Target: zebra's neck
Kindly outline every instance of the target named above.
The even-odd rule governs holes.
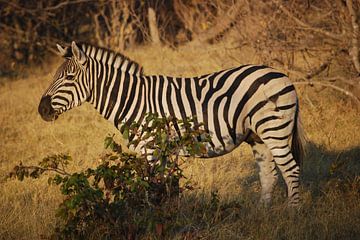
[[[92,96],[90,101],[100,114],[106,119],[110,121],[119,129],[121,123],[139,121],[146,112],[146,108],[145,97],[143,89],[145,84],[143,78],[138,75],[134,75],[127,72],[122,71],[121,68],[116,68],[112,66],[101,66],[95,75],[96,77],[92,80],[93,86]]]
[[[111,50],[82,43],[79,44],[79,45],[88,58],[89,62],[86,73],[90,88],[90,95],[87,100],[97,109],[97,111],[107,119],[112,121],[117,128],[119,123],[129,118],[134,119],[138,118],[136,111],[133,107],[139,104],[132,105],[135,101],[140,102],[141,94],[139,96],[139,91],[141,91],[141,83],[142,67],[137,63],[122,55]],[[133,113],[132,115],[127,114],[128,112]]]

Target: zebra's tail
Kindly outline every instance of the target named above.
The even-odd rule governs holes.
[[[295,115],[295,122],[292,137],[291,150],[294,158],[296,162],[301,167],[305,152],[306,138],[303,129],[299,113],[299,108],[297,103],[297,107]]]

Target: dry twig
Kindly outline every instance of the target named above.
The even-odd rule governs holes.
[[[337,55],[343,51],[343,49],[339,49],[336,51],[332,52],[328,58],[317,67],[313,68],[306,76],[306,79],[310,79],[318,75],[328,68],[333,60],[337,57]]]
[[[360,78],[359,77],[357,78],[350,78],[350,79],[340,76],[333,76],[335,77],[330,77],[324,78],[325,81],[332,82],[342,82],[356,88],[360,87],[357,85],[359,85],[358,82],[360,82]]]
[[[350,97],[360,106],[360,99],[354,95],[354,94],[349,91],[345,90],[345,89],[338,86],[336,86],[333,84],[320,81],[299,81],[292,83],[295,85],[308,85],[312,86],[314,85],[318,85],[331,88],[336,90]]]
[[[352,28],[353,32],[352,33],[352,44],[351,48],[349,52],[356,70],[360,75],[359,51],[359,45],[358,41],[359,33],[359,26],[357,22],[357,16],[354,10],[353,5],[353,0],[346,0],[346,4],[349,12],[350,13]]]
[[[214,14],[209,7],[207,3],[199,1],[194,0],[186,3],[180,0],[176,0],[174,3],[174,9],[176,14],[185,26],[185,29],[192,33],[193,40],[191,44],[195,44],[195,45],[215,40],[220,36],[221,36],[234,26],[239,17],[241,9],[248,3],[244,0],[239,0],[234,3],[230,6],[226,6],[226,12],[222,12],[223,8],[219,6],[220,2],[213,3],[213,7],[217,7],[217,14]],[[208,22],[214,23],[214,25],[209,26]]]
[[[240,10],[246,5],[246,1],[244,1],[238,0],[225,14],[221,14],[221,15],[217,17],[215,26],[212,27],[207,31],[200,34],[199,35],[197,40],[200,42],[204,42],[213,40],[219,36],[227,31],[232,26],[234,22],[236,22],[239,15]]]
[[[272,0],[273,3],[285,14],[290,18],[292,19],[300,26],[305,30],[309,30],[314,32],[319,33],[326,36],[331,38],[335,40],[342,41],[344,36],[343,35],[335,34],[332,33],[323,29],[314,27],[307,23],[301,20],[297,17],[285,7],[281,4],[279,0]]]

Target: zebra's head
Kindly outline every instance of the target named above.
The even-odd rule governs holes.
[[[42,97],[38,108],[38,112],[45,121],[52,121],[57,119],[58,115],[74,107],[83,104],[89,96],[91,91],[86,69],[88,64],[88,57],[83,52],[73,40],[71,46],[64,48],[59,45],[57,45],[60,54],[65,60],[63,64],[58,68],[53,78],[53,82],[49,87]]]

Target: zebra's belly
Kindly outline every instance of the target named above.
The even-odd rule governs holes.
[[[236,133],[236,138],[235,143],[232,138],[228,135],[223,136],[222,141],[215,141],[213,140],[211,144],[209,143],[206,144],[207,154],[201,157],[209,158],[221,156],[231,152],[232,151],[245,141],[247,134],[239,133],[237,135]],[[212,139],[216,139],[213,136]]]

